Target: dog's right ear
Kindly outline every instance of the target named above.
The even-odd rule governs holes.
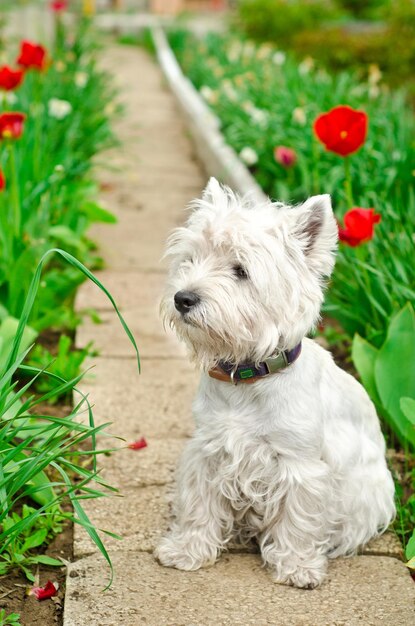
[[[327,276],[331,274],[334,264],[334,252],[336,248],[338,236],[338,230],[336,221],[333,214],[330,196],[326,194],[311,197],[300,206],[295,208],[296,218],[296,234],[304,243],[304,249],[308,262],[309,266],[319,274]]]
[[[206,202],[214,202],[215,198],[222,193],[221,187],[219,183],[215,177],[211,177],[208,182],[202,194],[202,200]]]

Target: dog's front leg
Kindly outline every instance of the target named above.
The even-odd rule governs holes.
[[[270,524],[260,536],[260,546],[263,560],[274,569],[276,582],[303,588],[313,588],[319,585],[325,577],[327,569],[326,547],[330,537],[329,519],[330,495],[328,468],[324,462],[318,460],[285,458],[279,458],[279,472],[284,494],[276,504]]]
[[[211,565],[215,562],[222,548],[231,534],[233,519],[231,508],[222,495],[215,487],[213,479],[217,471],[215,457],[204,455],[202,443],[191,439],[185,450],[179,466],[176,496],[174,502],[174,521],[168,534],[162,538],[154,553],[156,557],[162,565],[185,570],[194,570]]]

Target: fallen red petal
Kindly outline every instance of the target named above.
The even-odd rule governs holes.
[[[143,436],[142,438],[132,443],[128,444],[128,448],[134,450],[138,450],[147,447],[147,445],[148,445],[146,440]]]
[[[49,599],[54,596],[58,594],[58,583],[54,583],[49,580],[44,587],[33,587],[28,591],[28,595],[34,595],[40,601],[47,599]]]

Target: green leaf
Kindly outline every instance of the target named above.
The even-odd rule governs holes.
[[[68,246],[77,250],[78,250],[84,247],[84,245],[79,236],[72,230],[68,227],[64,225],[57,225],[50,227],[49,232],[50,237],[54,239],[61,244],[64,244],[64,246]]]
[[[118,219],[110,212],[94,202],[86,202],[80,207],[80,211],[86,215],[91,222],[116,223]]]
[[[400,401],[400,407],[402,411],[407,418],[411,423],[411,424],[415,425],[415,399],[408,397],[402,397]]]
[[[2,321],[0,325],[0,371],[4,371],[7,359],[12,347],[19,324],[19,320],[9,316]],[[27,349],[33,342],[37,335],[37,332],[29,326],[26,326],[23,333],[20,347],[21,351]]]
[[[412,306],[408,303],[400,312],[393,317],[390,323],[386,340],[381,349],[375,363],[375,377],[376,385],[381,401],[394,423],[395,430],[403,443],[408,442],[415,448],[415,429],[401,409],[401,397],[412,397],[415,387],[415,315]]]
[[[43,506],[51,503],[56,497],[54,490],[50,486],[50,482],[44,471],[40,471],[27,481],[35,489],[31,492],[30,496],[34,501]],[[27,461],[28,457],[23,452],[18,452],[14,457],[14,462]]]
[[[35,581],[35,577],[33,573],[26,567],[23,565],[20,566],[24,572],[28,580],[32,582],[33,584]]]
[[[35,557],[36,562],[46,565],[57,566],[61,566],[64,564],[60,560],[50,557],[46,555],[39,555]]]
[[[412,565],[407,564],[409,568],[410,567],[411,567],[415,569],[415,534],[415,530],[414,530],[411,537],[408,542],[406,546],[405,553],[406,558],[410,561],[414,561]]]
[[[359,335],[355,333],[352,346],[352,356],[353,362],[360,376],[364,386],[372,399],[377,405],[381,404],[375,381],[375,362],[379,352],[377,349]]]
[[[140,361],[138,349],[134,338],[131,332],[117,306],[114,299],[110,293],[95,275],[73,256],[65,251],[58,248],[52,248],[45,253],[40,260],[29,286],[14,340],[12,349],[8,358],[6,368],[8,369],[14,362],[19,352],[20,345],[24,335],[24,331],[29,317],[32,310],[36,295],[40,282],[43,265],[51,255],[57,254],[64,258],[68,263],[80,271],[103,291],[111,303],[118,317],[120,322],[132,345],[136,354],[138,369],[140,372]]]
[[[47,536],[47,529],[39,529],[30,536],[26,538],[21,548],[21,552],[24,553],[29,550],[39,546],[43,544]]]

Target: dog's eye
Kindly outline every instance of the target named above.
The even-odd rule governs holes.
[[[243,279],[247,279],[248,278],[248,274],[246,270],[240,265],[235,265],[233,268],[233,270],[236,276],[239,278]]]

